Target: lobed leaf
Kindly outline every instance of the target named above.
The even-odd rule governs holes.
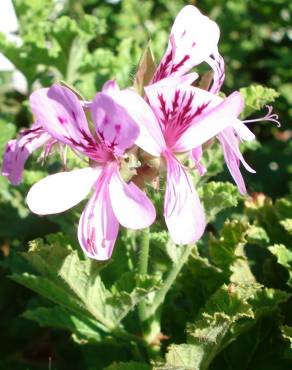
[[[243,112],[241,114],[241,119],[244,119],[249,116],[253,113],[262,109],[267,104],[275,101],[275,100],[280,94],[272,88],[268,88],[261,85],[252,85],[245,88],[240,88],[240,92],[244,99],[245,104]]]

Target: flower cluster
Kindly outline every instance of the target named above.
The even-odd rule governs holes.
[[[115,81],[108,81],[90,102],[81,100],[70,88],[56,84],[36,91],[29,98],[35,122],[30,129],[21,131],[19,138],[8,143],[5,151],[2,172],[14,185],[20,183],[25,162],[31,153],[38,148],[43,147],[43,159],[50,153],[52,146],[58,145],[62,152],[67,145],[78,155],[87,158],[88,167],[52,174],[33,185],[27,196],[27,203],[32,212],[41,215],[60,213],[76,205],[91,193],[90,198],[81,216],[78,229],[78,237],[81,247],[89,257],[99,260],[108,260],[111,256],[120,225],[132,229],[144,229],[155,221],[156,213],[155,208],[145,192],[145,182],[166,172],[166,185],[164,199],[164,215],[166,224],[173,241],[178,244],[185,244],[197,241],[203,234],[205,227],[204,210],[188,172],[190,171],[180,159],[182,154],[194,163],[193,169],[203,176],[207,170],[202,164],[203,144],[214,138],[218,139],[223,150],[226,163],[241,193],[247,192],[239,167],[241,162],[249,172],[254,172],[244,159],[238,146],[241,140],[254,140],[254,135],[238,118],[243,108],[243,99],[238,91],[225,98],[218,95],[224,79],[224,62],[218,51],[219,27],[192,5],[183,8],[177,16],[171,30],[167,49],[142,96],[134,88],[120,89]],[[203,62],[207,62],[213,71],[212,80],[205,90],[192,85],[200,77],[190,69]],[[140,164],[134,177],[125,179],[121,170],[130,154],[135,156]]]

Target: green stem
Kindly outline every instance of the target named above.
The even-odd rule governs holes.
[[[149,304],[147,304],[146,298],[143,298],[138,305],[138,313],[141,325],[143,336],[145,342],[146,348],[149,358],[153,359],[158,356],[160,351],[160,347],[159,342],[157,344],[157,339],[159,336],[161,330],[160,325],[160,315],[158,312],[154,315],[148,316]],[[150,245],[150,241],[149,228],[142,230],[141,241],[141,249],[139,253],[139,257],[138,266],[139,274],[142,278],[147,276],[148,272],[149,252]]]
[[[147,228],[142,231],[141,244],[141,249],[139,253],[139,264],[138,266],[139,270],[139,274],[143,276],[146,276],[148,272],[148,268],[149,252],[150,245],[149,228]]]
[[[147,276],[148,269],[149,251],[150,245],[149,228],[147,228],[142,231],[141,242],[141,249],[139,252],[138,268],[139,276],[143,277]],[[146,321],[146,306],[145,301],[146,300],[142,299],[138,306],[138,312],[140,320],[142,324]]]
[[[187,261],[194,247],[194,244],[190,244],[185,247],[181,245],[181,248],[185,248],[185,249],[177,264],[175,264],[171,270],[166,278],[162,287],[157,293],[149,310],[148,309],[148,314],[149,316],[154,315],[158,308],[160,307],[164,300],[166,295],[174,282],[176,279],[182,268]]]

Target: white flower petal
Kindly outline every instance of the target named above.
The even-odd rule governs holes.
[[[98,178],[101,171],[100,168],[85,168],[83,169],[76,170],[69,172],[63,172],[51,175],[41,180],[34,185],[32,187],[28,193],[27,198],[27,203],[31,211],[37,214],[42,215],[54,214],[62,212],[73,207],[85,198]]]

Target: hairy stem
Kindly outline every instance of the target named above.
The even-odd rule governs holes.
[[[182,268],[187,261],[194,247],[194,244],[190,244],[186,246],[181,246],[181,248],[185,248],[184,252],[179,260],[173,267],[170,271],[165,280],[162,287],[157,293],[150,308],[147,312],[149,316],[154,315],[163,302],[167,293],[176,279]]]

